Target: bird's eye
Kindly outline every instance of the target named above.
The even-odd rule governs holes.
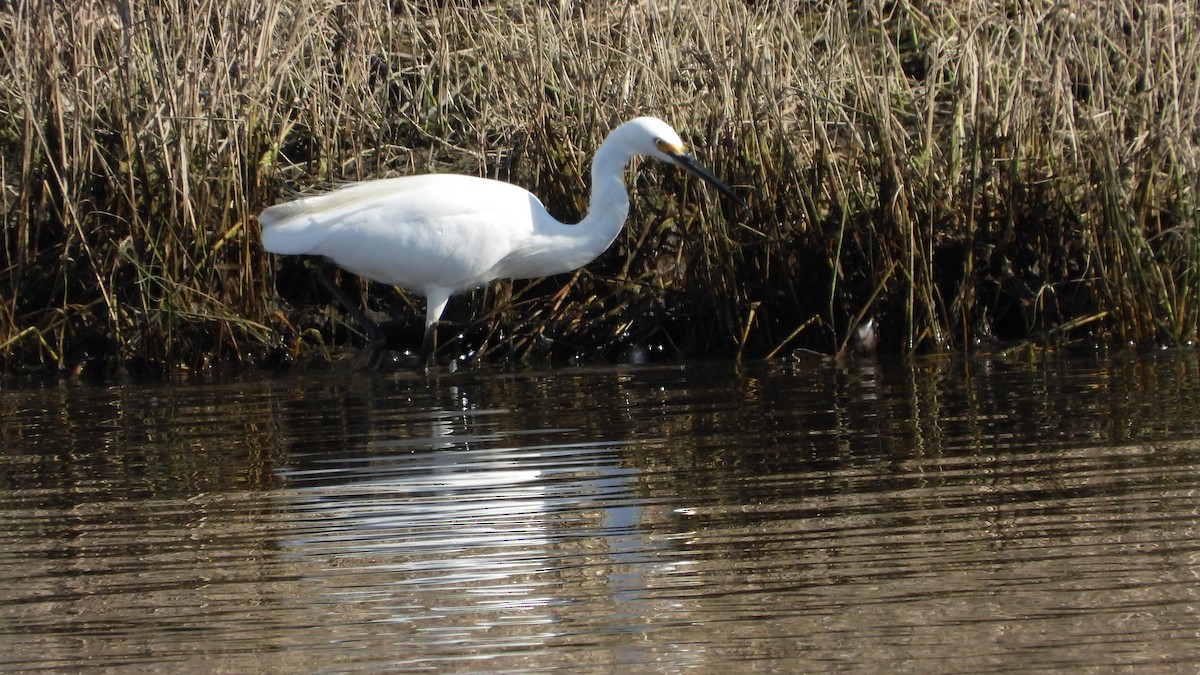
[[[680,154],[681,149],[674,144],[657,137],[654,142],[658,150],[666,154]]]

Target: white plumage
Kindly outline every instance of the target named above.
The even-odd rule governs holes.
[[[592,192],[588,213],[580,223],[571,226],[555,220],[532,193],[508,183],[471,176],[436,174],[366,181],[325,193],[269,207],[260,214],[263,248],[275,254],[321,255],[346,270],[372,280],[401,287],[425,296],[428,304],[420,364],[425,365],[432,348],[432,331],[451,295],[479,287],[495,279],[540,277],[570,271],[586,265],[610,246],[626,220],[630,204],[621,176],[631,158],[641,155],[678,165],[705,180],[740,204],[738,196],[692,159],[675,130],[659,119],[642,116],[615,128],[600,146],[592,163]]]

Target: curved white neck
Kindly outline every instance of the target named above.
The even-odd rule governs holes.
[[[628,216],[630,201],[623,177],[624,170],[632,158],[631,154],[624,150],[621,143],[613,141],[617,134],[613,133],[599,148],[592,162],[592,182],[588,213],[575,227],[581,230],[580,234],[597,246],[594,257],[606,250],[620,232]]]
[[[600,146],[592,162],[592,190],[587,215],[575,226],[553,222],[540,233],[539,242],[521,254],[531,266],[529,276],[546,276],[575,270],[587,264],[606,251],[620,232],[628,216],[630,203],[623,177],[624,169],[633,157],[622,137],[622,127],[617,127]]]

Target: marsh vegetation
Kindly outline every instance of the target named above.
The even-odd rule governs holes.
[[[222,363],[283,363],[324,357],[359,340],[303,266],[262,253],[255,214],[270,203],[339,182],[432,171],[456,171],[508,180],[535,191],[559,219],[574,221],[586,209],[590,155],[610,128],[637,114],[655,114],[673,123],[718,176],[741,189],[751,208],[741,213],[683,176],[651,165],[629,175],[635,199],[628,227],[607,254],[573,276],[498,284],[453,302],[446,317],[464,334],[439,356],[490,361],[616,357],[632,347],[665,356],[783,357],[800,348],[836,354],[866,317],[876,319],[883,350],[906,352],[1038,345],[1186,345],[1196,341],[1200,298],[1197,179],[1200,168],[1200,14],[1179,2],[744,2],[462,2],[344,3],[327,0],[168,0],[153,2],[7,2],[0,11],[0,155],[4,232],[0,260],[0,358],[5,368],[170,370]],[[378,316],[400,316],[398,331],[419,335],[421,317],[404,295],[342,275],[340,283]]]

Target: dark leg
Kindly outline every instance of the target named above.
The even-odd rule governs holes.
[[[425,289],[426,300],[427,304],[425,330],[418,362],[418,370],[428,372],[428,364],[435,349],[436,335],[436,326],[450,297],[450,290],[445,288],[434,287]]]
[[[419,355],[417,366],[418,371],[428,371],[428,364],[434,350],[435,334],[435,325],[428,325],[425,330]]]
[[[365,315],[327,276],[323,270],[317,270],[317,277],[326,290],[330,292],[343,307],[366,332],[370,339],[368,347],[372,352],[369,363],[372,367],[376,366],[380,356],[386,351],[387,342],[386,337],[380,328]]]

